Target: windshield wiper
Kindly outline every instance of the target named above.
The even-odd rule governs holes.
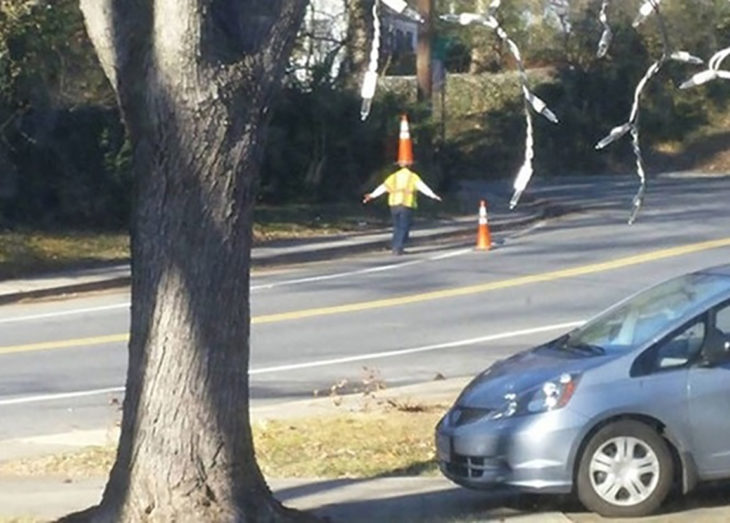
[[[606,350],[602,347],[581,342],[571,338],[570,334],[566,334],[553,342],[553,346],[559,350],[570,351],[592,354],[604,354]]]
[[[585,343],[573,341],[569,339],[563,345],[564,350],[573,350],[585,353],[596,354],[605,354],[605,349],[602,347]]]

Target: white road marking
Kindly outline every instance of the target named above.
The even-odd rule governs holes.
[[[416,264],[423,263],[422,259],[396,264],[392,264],[365,269],[325,275],[309,277],[265,284],[251,286],[251,291],[260,290],[266,290],[278,287],[297,284],[324,281],[357,275],[386,271]]]
[[[8,323],[28,321],[73,315],[118,309],[130,307],[130,302],[111,305],[76,309],[31,315],[6,318],[0,319],[0,323]]]
[[[454,257],[469,253],[474,252],[474,248],[468,248],[466,249],[462,249],[449,252],[431,257],[430,260],[436,261],[440,260]]]
[[[369,360],[395,357],[444,349],[456,348],[509,338],[557,330],[562,330],[575,327],[583,323],[582,321],[570,322],[514,331],[457,341],[398,350],[381,352],[323,360],[255,369],[249,370],[249,375],[255,375],[296,370]]]
[[[80,391],[32,396],[13,398],[4,400],[0,400],[0,406],[6,406],[50,401],[93,396],[105,394],[120,393],[124,392],[125,387],[111,387],[113,388],[96,389],[84,391]]]
[[[430,261],[436,261],[464,254],[472,251],[472,249],[463,249],[429,257],[422,259],[390,264],[370,268],[331,274],[296,279],[251,286],[251,291],[260,290],[266,290],[282,286],[323,281],[342,278],[350,276],[354,276],[380,272],[426,263]]]
[[[288,280],[266,284],[251,286],[251,291],[266,290],[284,286],[305,283],[309,283],[379,272],[397,269],[408,266],[455,257],[472,251],[472,249],[462,249],[422,259],[352,271]],[[39,314],[6,318],[0,318],[0,324],[3,324],[53,318],[99,312],[110,310],[129,308],[130,302],[95,307],[65,310]]]
[[[500,333],[474,338],[405,349],[381,352],[285,365],[259,368],[249,370],[249,375],[260,375],[334,365],[376,359],[389,358],[439,350],[463,347],[498,340],[552,331],[569,329],[584,323],[581,321],[568,322]],[[0,400],[0,407],[6,406],[36,403],[124,392],[124,387],[114,387],[110,388],[97,389],[64,393],[29,396]]]

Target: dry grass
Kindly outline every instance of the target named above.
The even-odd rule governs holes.
[[[433,433],[435,425],[443,412],[442,408],[424,408],[420,411],[362,412],[336,416],[287,421],[271,421],[254,425],[254,434],[258,461],[265,475],[272,477],[291,477],[366,478],[390,475],[416,475],[436,472]]]
[[[46,271],[61,270],[69,267],[88,266],[104,262],[126,260],[129,256],[129,237],[125,234],[95,233],[87,232],[49,233],[33,232],[0,232],[0,279],[20,277],[24,275]]]
[[[371,406],[366,412],[345,412],[299,419],[260,422],[252,425],[258,462],[265,474],[270,477],[291,477],[366,478],[391,475],[413,475],[436,473],[433,437],[434,426],[447,407],[440,405],[417,405],[413,403],[386,402]],[[114,447],[89,447],[78,452],[0,463],[0,475],[31,476],[61,476],[74,479],[106,475],[111,467],[115,453]]]
[[[0,280],[20,277],[45,272],[92,266],[107,262],[123,262],[129,259],[129,238],[126,232],[84,232],[0,231]],[[320,237],[345,233],[369,231],[390,226],[390,216],[384,201],[365,207],[356,201],[345,204],[325,205],[289,204],[277,206],[257,205],[253,227],[254,245],[260,245],[276,241]],[[435,205],[425,201],[418,214],[421,219],[447,218],[460,213],[456,205],[447,203]]]
[[[0,232],[0,280],[16,278],[46,272],[59,271],[72,268],[90,267],[109,262],[126,262],[130,256],[128,235],[124,233],[84,232],[53,233],[47,232]],[[314,227],[298,224],[276,223],[269,226],[255,224],[254,231],[255,243],[264,243],[271,240],[301,238],[338,233],[343,230],[332,227]]]
[[[0,231],[0,280],[16,278],[39,273],[57,271],[72,268],[88,267],[110,262],[123,262],[129,259],[129,238],[127,232],[88,232]],[[270,210],[266,218],[271,221],[264,223],[255,223],[253,227],[254,243],[261,244],[272,241],[331,235],[354,230],[365,230],[384,225],[380,222],[351,216],[326,220],[313,219],[309,220],[304,215],[298,219],[296,213],[285,210],[280,211],[281,217]]]
[[[77,452],[60,453],[46,456],[22,459],[0,463],[0,475],[13,476],[62,476],[69,479],[77,479],[107,475],[112,465],[116,452],[116,448],[111,446],[91,446]]]

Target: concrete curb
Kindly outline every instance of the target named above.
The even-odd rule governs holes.
[[[506,519],[535,523],[564,523],[570,521],[555,507],[525,507],[514,494],[499,492],[476,492],[455,485],[443,477],[396,476],[356,479],[300,478],[266,478],[275,496],[288,507],[311,512],[330,521],[346,521],[354,523],[368,523],[372,521],[396,521],[406,523],[436,522],[501,521]],[[0,476],[0,518],[35,517],[53,519],[97,503],[106,483],[106,476],[71,479],[61,476]],[[63,434],[25,438],[0,442],[0,461],[19,459],[59,452],[72,452],[83,447],[108,444],[118,438],[118,429],[79,431]],[[362,402],[375,400],[353,393],[341,397],[336,405],[330,397],[295,400],[287,404],[252,408],[252,418],[261,421],[268,419],[294,419],[300,416],[324,416],[341,414],[362,409]],[[470,378],[452,378],[379,391],[375,394],[379,401],[396,398],[406,401],[414,397],[421,401],[446,402],[451,403]]]
[[[275,255],[270,255],[258,259],[252,258],[252,267],[263,267],[283,264],[326,260],[336,256],[341,256],[345,254],[358,254],[380,250],[390,250],[390,233],[388,229],[383,238],[373,240],[356,242],[345,245],[326,246],[315,249],[292,253],[286,253]],[[416,230],[409,239],[409,246],[419,246],[431,241],[462,236],[468,234],[476,234],[477,223],[475,218],[472,223],[462,223],[449,226],[450,230],[432,232]],[[529,216],[507,220],[490,224],[490,231],[495,232],[501,232],[515,228],[523,227],[555,215],[545,209],[538,213]]]
[[[353,392],[334,397],[326,395],[282,402],[271,405],[252,405],[249,410],[252,423],[263,422],[269,420],[291,420],[310,417],[327,417],[338,416],[355,412],[365,412],[374,406],[393,401],[397,403],[414,404],[438,404],[451,405],[461,391],[471,380],[472,376],[448,378],[379,390],[371,394]],[[36,457],[54,453],[78,450],[85,447],[110,445],[119,439],[119,427],[108,427],[96,429],[79,430],[63,433],[21,437],[12,439],[0,440],[0,463],[28,457]]]
[[[252,252],[251,266],[257,268],[296,263],[320,261],[343,256],[388,249],[390,234],[389,230],[372,233],[375,238],[362,239],[361,235],[353,237],[352,242],[336,242],[337,238],[319,243],[309,243],[309,249],[305,241],[303,247],[287,252],[257,256]],[[40,288],[0,294],[0,305],[15,303],[28,299],[36,299],[80,293],[123,288],[131,285],[131,274],[115,276]],[[490,224],[491,232],[502,232],[530,225],[545,219],[556,217],[574,211],[561,206],[555,206],[545,201],[533,202],[531,206],[539,207],[537,211],[527,216],[497,220]],[[462,220],[462,223],[447,224],[434,231],[416,229],[412,235],[409,243],[413,246],[423,245],[428,242],[463,236],[470,233],[476,234],[476,218],[473,223]]]
[[[129,286],[131,283],[131,276],[123,276],[97,281],[72,284],[29,291],[24,291],[0,295],[0,305],[4,305],[21,301],[27,299],[37,299],[76,293],[99,291]]]

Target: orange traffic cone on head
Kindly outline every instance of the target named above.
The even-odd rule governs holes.
[[[409,125],[407,115],[403,114],[401,117],[399,139],[397,164],[401,166],[408,166],[413,164],[413,147],[411,137],[410,138]]]
[[[486,205],[486,201],[481,199],[479,211],[479,220],[476,250],[489,250],[491,247],[491,236],[488,223],[488,219]]]

